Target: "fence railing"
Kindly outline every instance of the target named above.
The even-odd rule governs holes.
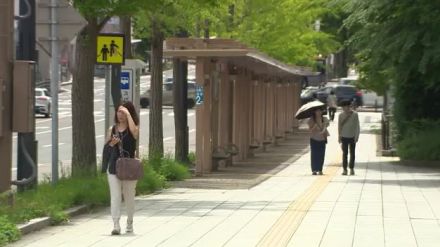
[[[382,149],[385,150],[390,150],[394,148],[395,134],[395,130],[393,122],[393,116],[394,115],[390,114],[383,113],[381,122],[382,128]]]

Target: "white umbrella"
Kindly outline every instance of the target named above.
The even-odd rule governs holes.
[[[313,113],[316,109],[324,108],[325,106],[325,104],[318,100],[316,100],[307,103],[301,106],[299,110],[296,112],[295,117],[297,119],[303,119],[311,117]]]

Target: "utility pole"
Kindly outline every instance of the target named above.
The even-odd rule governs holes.
[[[58,102],[59,80],[59,66],[58,49],[57,14],[57,0],[51,0],[51,85],[52,107],[52,184],[55,185],[58,180],[58,117]]]
[[[23,19],[19,19],[18,30],[19,28],[19,40],[17,50],[17,60],[37,61],[37,57],[35,45],[36,45],[36,39],[35,35],[36,31],[35,20],[35,0],[20,0],[20,15],[25,15],[26,13],[30,14]],[[35,139],[35,124],[33,124],[34,128],[32,132],[26,133],[18,133],[17,148],[17,180],[20,180],[31,177],[33,170],[32,165],[25,157],[25,153],[28,153],[32,159],[35,169],[35,173],[38,175],[37,156],[37,151],[38,143]],[[28,187],[32,187],[36,185],[38,180],[38,177],[30,184],[26,186],[20,186],[19,189],[22,190]],[[35,75],[32,84],[32,100],[35,100]],[[24,147],[19,144],[24,143]]]
[[[13,53],[14,52],[13,45],[14,0],[2,0],[0,3],[0,78],[0,155],[1,159],[0,166],[0,193],[10,190],[12,161],[12,128],[11,124],[12,94],[12,63],[14,58]]]

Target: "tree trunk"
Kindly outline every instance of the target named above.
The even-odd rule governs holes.
[[[149,158],[162,157],[164,152],[163,143],[163,135],[162,112],[162,79],[163,68],[162,64],[163,52],[163,33],[161,32],[159,24],[153,16],[152,22],[151,53],[152,73],[151,73],[150,110],[149,120],[150,124],[149,129]]]
[[[230,6],[229,4],[228,11],[229,14],[228,19],[229,25],[227,26],[227,30],[228,32],[232,32],[233,29],[234,31],[235,25],[234,27],[235,11],[235,4],[231,4]],[[232,37],[232,34],[231,35]]]
[[[89,19],[87,27],[77,37],[75,57],[76,67],[73,74],[72,91],[72,176],[76,177],[84,175],[96,175],[96,153],[94,113],[94,66],[96,58],[96,36],[98,31],[98,27],[96,19]]]
[[[205,39],[209,39],[210,37],[210,33],[209,29],[210,23],[209,19],[206,18],[204,21],[204,37]]]
[[[188,163],[188,153],[189,149],[188,134],[188,121],[187,117],[188,107],[187,92],[188,84],[187,80],[188,68],[188,62],[177,58],[173,60],[173,74],[174,80],[173,91],[173,95],[175,130],[175,137],[176,141],[175,146],[175,158],[176,160],[184,163]]]
[[[335,54],[334,61],[334,72],[335,76],[339,78],[346,77],[348,72],[348,65],[347,52],[346,48],[343,48],[342,50]]]

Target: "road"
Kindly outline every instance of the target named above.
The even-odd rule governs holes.
[[[71,164],[72,148],[72,124],[71,101],[71,85],[62,86],[62,91],[59,95],[59,153],[60,175],[65,174]],[[38,155],[39,177],[40,180],[50,177],[52,150],[52,139],[51,119],[36,115],[36,139],[38,142]],[[95,94],[94,105],[96,143],[96,154],[99,162],[101,155],[104,139],[105,110],[104,106],[105,102],[105,81],[101,78],[95,78],[94,96]],[[164,106],[163,113],[164,147],[166,153],[173,153],[175,141],[174,128],[174,117],[173,108]],[[141,156],[146,154],[148,149],[149,129],[149,109],[141,109],[140,116],[140,152]],[[195,109],[188,109],[188,116],[189,138],[189,147],[190,151],[195,151]],[[16,163],[17,135],[13,136],[13,152],[12,179],[16,178]],[[150,76],[142,76],[141,81],[141,94],[149,86],[150,80]],[[172,76],[172,71],[165,71],[164,77]],[[193,74],[195,70],[190,68],[189,75]]]

